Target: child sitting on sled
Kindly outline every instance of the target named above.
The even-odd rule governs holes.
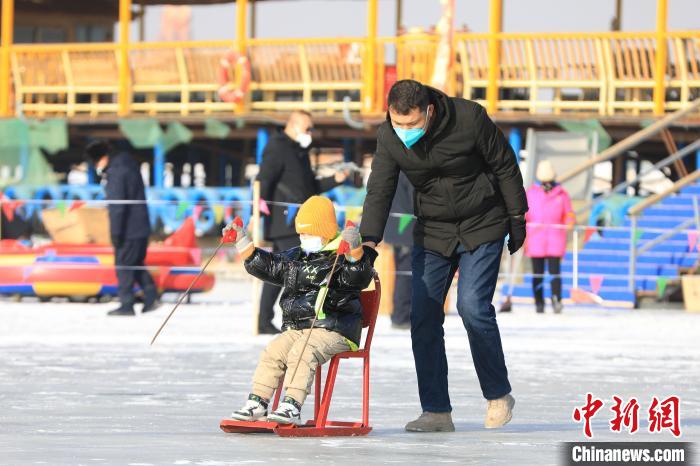
[[[244,406],[232,414],[232,419],[248,421],[265,420],[286,424],[301,424],[300,410],[310,389],[317,366],[330,360],[335,354],[356,349],[360,342],[362,327],[362,311],[359,293],[370,284],[374,274],[373,263],[377,254],[372,248],[363,248],[358,229],[348,225],[339,235],[334,206],[328,198],[313,195],[300,207],[295,220],[296,231],[300,236],[301,246],[277,253],[271,253],[254,247],[246,233],[240,220],[232,222],[223,229],[224,238],[235,232],[235,247],[243,259],[246,270],[253,276],[283,288],[279,303],[283,312],[282,333],[272,340],[262,353],[253,378],[252,390]],[[268,404],[285,371],[284,387],[286,396],[274,412],[268,414]],[[349,246],[348,252],[338,258],[332,277],[328,280],[342,240]],[[311,332],[308,344],[301,355],[308,332]],[[318,312],[318,316],[311,331],[312,322]]]

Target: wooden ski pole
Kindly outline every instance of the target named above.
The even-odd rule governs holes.
[[[293,382],[302,359],[305,350],[308,344],[310,337],[311,333],[318,318],[319,313],[323,307],[326,297],[328,293],[325,293],[322,298],[321,302],[316,311],[315,315],[308,332],[298,360],[291,378],[290,379],[290,383]],[[339,246],[338,253],[336,256],[330,272],[329,273],[327,283],[327,287],[329,287],[335,270],[338,259],[340,255],[341,248]]]
[[[152,345],[162,330],[176,310],[185,298],[202,275],[211,262],[217,254],[220,249],[224,243],[223,238],[219,243],[215,249],[213,253],[208,259],[198,274],[193,280],[187,289],[180,297],[175,305],[158,330],[155,334],[150,343]]]

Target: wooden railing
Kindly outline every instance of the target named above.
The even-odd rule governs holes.
[[[284,111],[298,108],[329,113],[340,112],[346,105],[355,112],[380,113],[384,109],[385,66],[395,64],[398,79],[410,78],[429,83],[433,72],[437,42],[436,36],[425,33],[377,39],[371,42],[366,38],[300,39],[248,39],[245,47],[251,66],[251,85],[245,102],[239,107],[217,98],[219,62],[226,51],[236,47],[233,41],[166,43],[137,43],[128,45],[128,114],[189,114],[239,111],[250,112]],[[648,115],[654,108],[654,90],[657,80],[655,63],[657,34],[652,32],[616,33],[530,34],[499,33],[500,67],[496,77],[500,95],[496,111],[560,114],[570,112],[604,115]],[[10,50],[13,90],[14,113],[32,115],[94,116],[118,113],[120,63],[119,44],[101,43],[97,44],[61,44],[13,45]],[[700,95],[700,31],[667,32],[668,57],[664,76],[666,112],[682,108]],[[452,82],[456,95],[484,103],[488,84],[489,34],[459,33],[454,36]],[[369,47],[374,47],[375,63],[367,63]],[[368,107],[363,96],[373,96]],[[350,96],[350,104],[342,103],[345,96]]]

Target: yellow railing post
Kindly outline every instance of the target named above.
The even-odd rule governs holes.
[[[376,81],[375,77],[376,69],[377,26],[378,4],[378,0],[368,0],[367,5],[367,29],[366,52],[366,60],[364,72],[364,83],[362,107],[363,113],[372,113],[375,109],[375,101]]]
[[[495,113],[497,110],[498,96],[498,80],[500,72],[500,53],[501,45],[499,36],[502,28],[502,14],[503,0],[490,0],[489,9],[489,25],[488,48],[488,79],[486,96],[487,102],[487,109],[489,113]]]
[[[239,54],[244,55],[246,52],[247,30],[247,10],[248,0],[236,0],[236,47]]]
[[[240,56],[247,56],[247,34],[248,12],[248,0],[236,0],[236,49]],[[235,104],[234,111],[236,113],[243,113],[245,104],[245,100],[240,103]],[[239,64],[235,65],[240,77],[241,70]]]
[[[120,0],[119,5],[119,76],[118,115],[123,116],[129,115],[130,109],[130,102],[131,98],[130,85],[129,48],[130,33],[131,13],[132,0]]]
[[[2,0],[2,7],[1,11],[2,15],[1,24],[2,29],[0,41],[1,48],[0,55],[0,116],[5,117],[11,116],[11,104],[10,100],[11,90],[10,65],[10,54],[13,41],[14,5],[14,0]]]
[[[655,76],[654,99],[654,115],[663,115],[665,111],[665,82],[667,55],[667,27],[668,5],[668,0],[657,0],[656,23],[656,39]]]

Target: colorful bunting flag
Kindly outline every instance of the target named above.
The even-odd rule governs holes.
[[[12,202],[2,202],[2,211],[5,216],[10,223],[14,220],[14,207]]]
[[[214,205],[213,208],[215,223],[216,224],[218,225],[222,223],[224,218],[224,207],[220,205]]]
[[[657,278],[657,290],[658,296],[659,298],[663,298],[667,286],[668,280],[669,279],[666,277],[661,276]]]
[[[698,231],[690,230],[687,232],[688,250],[690,252],[692,252],[696,247],[698,243]]]
[[[287,207],[287,218],[286,216],[287,225],[291,225],[294,221],[296,214],[299,209],[299,206],[291,205]]]
[[[193,217],[195,221],[199,219],[203,210],[204,210],[204,206],[200,205],[195,205],[193,209]]]
[[[265,200],[261,198],[259,201],[259,208],[261,213],[265,215],[270,215],[270,211],[268,205]]]
[[[186,201],[179,201],[177,206],[176,215],[176,219],[181,219],[184,215],[189,205],[190,204]]]
[[[2,207],[2,211],[9,222],[13,222],[15,215],[15,210],[23,205],[23,201],[18,201],[12,200],[6,197],[2,197],[0,194],[0,199]]]
[[[584,235],[584,239],[583,241],[584,245],[589,241],[592,236],[596,231],[595,227],[590,226],[585,228]]]
[[[86,204],[86,202],[81,200],[74,200],[71,204],[69,211],[73,211],[80,208]]]
[[[633,245],[635,245],[636,246],[639,240],[643,234],[643,230],[641,229],[636,229],[638,230],[634,231],[633,241]]]
[[[66,213],[67,205],[66,207],[66,202],[63,200],[58,200],[56,204],[56,208],[58,209],[61,214],[62,217],[64,217]]]
[[[591,288],[592,292],[597,295],[599,294],[600,289],[601,289],[604,278],[602,275],[592,275],[590,276],[589,277],[589,281]]]
[[[413,216],[409,214],[402,214],[399,219],[398,228],[398,232],[399,234],[403,234],[404,232],[413,220]]]

